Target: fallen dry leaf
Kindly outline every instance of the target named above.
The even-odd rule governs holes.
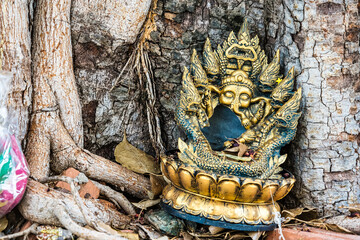
[[[346,228],[338,225],[339,224],[335,224],[325,223],[326,224],[326,228],[332,231],[346,233],[353,234],[353,232]]]
[[[308,207],[303,208],[299,207],[299,208],[284,210],[281,212],[281,216],[285,219],[284,223],[286,223],[292,220],[301,220],[308,221],[319,218],[318,217],[317,214],[316,209],[312,208],[306,208]]]
[[[156,163],[154,158],[141,150],[133,146],[127,141],[126,134],[124,135],[123,141],[118,144],[115,149],[114,153],[116,162],[120,163],[123,166],[135,172],[143,174],[147,173],[160,174],[159,164]]]
[[[149,199],[147,200],[143,200],[137,203],[132,203],[135,207],[145,210],[150,207],[157,205],[162,200],[158,199],[152,200],[153,199]]]
[[[164,181],[164,177],[162,175],[158,175],[150,174],[151,192],[151,194],[149,191],[148,195],[150,199],[153,199],[158,196],[162,193],[164,187],[167,185],[165,179]]]
[[[310,226],[322,229],[329,230],[337,232],[349,233],[353,233],[352,231],[342,226],[340,226],[340,222],[332,221],[332,222],[323,218],[319,218],[317,215],[316,209],[314,208],[294,208],[296,209],[283,210],[281,214],[282,216],[285,220],[283,225],[284,227],[288,226],[301,225],[307,224],[305,225]]]

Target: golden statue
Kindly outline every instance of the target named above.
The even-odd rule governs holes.
[[[237,36],[232,31],[227,40],[213,51],[209,39],[206,40],[203,52],[203,62],[201,62],[195,49],[191,58],[190,70],[184,68],[181,96],[176,112],[176,120],[188,136],[187,144],[179,138],[178,142],[179,150],[177,155],[162,157],[162,172],[169,182],[163,192],[163,206],[174,215],[201,223],[241,230],[255,231],[260,230],[270,230],[274,228],[275,215],[280,209],[276,201],[284,197],[291,189],[295,181],[294,177],[280,166],[286,159],[287,155],[280,155],[280,149],[294,138],[300,114],[301,88],[294,92],[294,69],[292,68],[283,80],[280,74],[280,51],[276,52],[274,59],[269,64],[264,51],[260,48],[258,36],[251,38],[249,32],[246,19]]]

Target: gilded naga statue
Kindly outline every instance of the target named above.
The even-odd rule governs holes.
[[[294,177],[280,166],[286,159],[286,154],[281,155],[280,150],[294,138],[300,115],[301,89],[294,91],[294,68],[283,78],[280,72],[280,51],[276,53],[270,64],[264,52],[260,47],[258,37],[250,37],[247,21],[245,20],[237,36],[232,31],[227,39],[213,51],[209,39],[206,40],[203,52],[203,61],[200,60],[196,51],[192,53],[190,70],[184,69],[180,99],[176,111],[176,121],[187,134],[187,143],[180,139],[178,143],[179,151],[177,155],[162,157],[162,171],[170,183],[163,192],[164,207],[177,216],[197,222],[236,229],[253,231],[258,230],[269,230],[275,227],[274,221],[275,215],[279,208],[275,201],[285,196],[290,190],[295,182]]]

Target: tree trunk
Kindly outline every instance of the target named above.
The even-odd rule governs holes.
[[[32,91],[31,86],[31,55],[30,50],[31,42],[29,26],[29,21],[28,0],[15,0],[13,1],[0,1],[0,46],[1,52],[0,67],[2,70],[11,71],[13,76],[9,97],[8,106],[9,112],[15,121],[13,122],[14,126],[18,125],[18,129],[14,129],[17,137],[21,141],[24,139],[27,132],[29,121],[29,112],[31,104],[31,95]]]
[[[31,86],[31,75],[29,15],[27,1],[15,0],[0,2],[0,18],[2,58],[3,69],[12,71],[14,75],[13,86],[9,103],[19,114],[19,140],[23,139],[29,125],[26,154],[30,165],[32,178],[39,179],[48,176],[53,172],[60,173],[68,167],[73,167],[85,173],[88,177],[107,182],[124,189],[135,197],[146,198],[151,188],[149,180],[99,156],[93,154],[83,149],[83,144],[104,156],[112,156],[112,151],[126,130],[131,143],[149,152],[153,150],[146,111],[147,96],[152,95],[151,106],[157,107],[161,117],[161,132],[156,135],[164,137],[167,150],[176,149],[178,137],[185,137],[174,122],[174,114],[181,87],[181,69],[189,64],[192,47],[201,52],[205,40],[208,36],[213,46],[225,40],[231,30],[238,31],[244,18],[248,18],[251,33],[259,35],[262,46],[270,57],[280,47],[282,73],[295,66],[298,86],[303,88],[303,116],[300,122],[297,137],[289,150],[292,157],[287,165],[298,178],[294,191],[297,204],[317,206],[324,214],[342,211],[340,207],[359,203],[359,108],[359,69],[358,40],[359,19],[357,1],[353,0],[339,3],[328,1],[287,1],[283,0],[265,1],[252,0],[248,1],[206,0],[200,1],[158,0],[155,20],[157,29],[152,33],[149,43],[150,58],[154,72],[156,93],[146,94],[132,74],[122,78],[112,92],[109,91],[129,56],[129,45],[134,42],[152,1],[137,0],[125,5],[107,1],[74,1],[72,12],[75,74],[79,89],[78,93],[73,71],[73,60],[70,33],[70,0],[37,1],[32,48],[33,73]],[[44,189],[42,184],[32,181],[26,199],[36,199],[36,189]],[[24,214],[32,212],[30,203],[20,206]],[[32,103],[31,124],[29,124],[29,109]],[[121,24],[120,19],[127,19],[127,24]],[[81,129],[84,116],[85,132]],[[130,33],[124,26],[132,27]],[[30,219],[36,216],[28,214]]]
[[[32,108],[32,113],[27,140],[26,157],[29,163],[32,179],[29,180],[28,188],[23,200],[19,206],[21,212],[28,220],[44,224],[62,225],[71,228],[80,235],[84,234],[96,239],[95,235],[117,239],[123,239],[117,236],[113,236],[101,227],[99,231],[105,231],[105,233],[93,232],[85,229],[73,229],[79,224],[83,225],[90,224],[81,206],[85,204],[87,211],[92,212],[96,226],[99,221],[117,228],[130,222],[130,218],[121,214],[117,211],[108,207],[99,200],[79,200],[74,186],[72,195],[53,190],[36,181],[50,176],[52,171],[59,173],[70,167],[76,168],[92,178],[109,183],[121,189],[138,198],[147,198],[154,195],[151,188],[150,180],[125,168],[118,164],[93,154],[83,149],[83,137],[81,107],[73,71],[70,25],[70,12],[71,0],[51,1],[39,0],[37,4],[34,23],[34,31],[32,45],[32,80],[33,85]],[[2,51],[5,55],[1,59],[4,64],[4,69],[15,71],[14,89],[11,93],[11,103],[15,102],[20,110],[22,124],[27,127],[29,103],[25,101],[31,96],[28,92],[30,88],[30,38],[28,16],[28,7],[25,1],[6,1],[1,3]],[[126,211],[135,214],[134,210],[130,204],[122,195],[118,194],[117,201],[125,201]],[[67,212],[58,211],[59,206]],[[21,95],[22,102],[15,98]],[[106,191],[115,192],[106,186]],[[27,87],[22,86],[23,81]]]
[[[301,42],[300,55],[302,70],[297,79],[299,85],[303,86],[303,118],[299,125],[299,132],[297,140],[292,148],[294,153],[294,167],[298,182],[295,190],[300,201],[304,205],[317,207],[324,216],[348,211],[345,207],[360,204],[360,174],[359,165],[360,157],[359,153],[360,135],[360,88],[359,33],[360,25],[358,1],[353,0],[336,3],[331,1],[323,1],[319,3],[306,0],[304,8],[304,18],[298,38]]]
[[[69,25],[71,0],[58,2],[40,1],[36,10],[33,47],[33,71],[34,93],[33,114],[30,127],[26,154],[32,177],[39,180],[50,175],[50,157],[54,156],[54,170],[60,172],[71,166],[98,180],[112,183],[120,188],[124,187],[131,195],[141,198],[147,197],[151,188],[149,180],[124,168],[117,164],[87,152],[81,149],[82,140],[82,134],[76,127],[79,123],[78,98],[73,76],[71,56],[71,46]],[[62,121],[66,116],[67,122]],[[62,111],[64,115],[60,118]]]
[[[245,17],[248,19],[251,35],[259,35],[260,41],[268,56],[272,56],[278,48],[281,52],[281,72],[284,73],[294,66],[297,74],[296,85],[303,88],[302,107],[303,114],[300,120],[296,138],[287,150],[290,157],[284,165],[298,178],[294,188],[286,199],[288,206],[295,207],[300,205],[314,206],[324,214],[334,214],[347,210],[343,206],[358,204],[360,200],[359,175],[359,136],[360,130],[359,67],[359,2],[354,0],[337,2],[331,1],[287,1],[283,0],[261,1],[255,0],[245,1],[209,0],[199,1],[159,0],[156,19],[157,30],[151,34],[150,55],[154,68],[157,93],[161,104],[159,110],[162,117],[162,130],[168,150],[176,147],[178,137],[186,138],[174,122],[174,114],[181,87],[181,75],[183,66],[189,66],[192,47],[202,53],[204,41],[208,36],[213,47],[227,39],[230,31],[237,32]]]

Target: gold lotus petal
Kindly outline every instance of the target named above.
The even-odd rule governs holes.
[[[225,220],[226,221],[231,222],[238,223],[242,222],[244,218],[244,214],[243,205],[241,204],[225,203],[224,211],[223,216]]]
[[[235,178],[228,178],[219,180],[219,182],[217,186],[218,194],[218,198],[222,199],[231,200],[235,200],[237,195],[240,190],[240,184],[237,180],[239,179],[234,177]]]
[[[274,195],[273,197],[274,201],[276,201],[284,197],[288,193],[289,189],[290,186],[288,185],[283,185],[285,186],[281,186]]]
[[[245,179],[242,183],[242,185],[250,184],[254,184],[259,185],[260,189],[262,188],[263,181],[259,179],[245,178]]]
[[[273,223],[274,211],[280,211],[280,206],[276,203],[270,203],[265,205],[261,204],[248,205],[246,204],[231,202],[226,202],[219,199],[213,199],[202,197],[193,193],[180,189],[172,185],[168,185],[164,190],[164,196],[163,201],[178,210],[180,210],[193,215],[199,215],[214,220],[221,220],[233,223],[238,223],[257,224],[261,223],[265,224],[269,224]]]
[[[273,209],[272,205],[259,205],[258,207],[259,213],[261,217],[262,222],[266,224],[267,223],[271,223],[269,222],[273,221],[273,216],[272,207]]]
[[[239,193],[236,198],[236,201],[248,203],[255,201],[259,193],[260,193],[261,185],[252,183],[248,183],[248,184],[243,185],[240,190]]]
[[[216,191],[216,179],[212,176],[208,174],[204,173],[198,173],[196,176],[196,183],[198,191],[197,192],[202,195],[209,196],[214,196]]]
[[[261,215],[260,217],[258,206],[256,205],[245,205],[244,208],[244,217],[245,215],[244,221],[248,224],[255,224],[259,223],[260,219]]]
[[[274,202],[276,203],[270,206],[272,206],[272,210],[270,211],[275,212],[280,212],[281,209],[278,203]]]
[[[274,201],[280,200],[281,199],[287,195],[292,188],[294,184],[296,181],[294,177],[290,177],[292,178],[284,179],[280,182],[280,186],[276,193],[275,194],[273,198],[274,198]]]
[[[187,204],[186,212],[194,215],[198,215],[202,212],[204,211],[202,207],[199,206],[204,206],[205,198],[202,198],[194,195],[190,197],[189,198]]]
[[[257,200],[254,202],[272,202],[274,194],[275,194],[279,186],[278,184],[274,183],[271,185],[267,185],[262,189],[261,194]]]
[[[165,198],[169,192],[169,190],[170,192],[172,188],[171,185],[168,185],[164,187],[163,192],[164,193],[162,193]]]
[[[214,200],[211,200],[207,201],[208,206],[207,206],[205,211],[208,215],[207,217],[212,219],[214,220],[218,220],[223,216],[224,202],[222,202]]]
[[[167,164],[167,170],[169,178],[173,184],[177,185],[175,186],[180,186],[180,181],[179,176],[177,170],[177,168],[173,168],[175,167],[170,164]]]
[[[194,179],[193,169],[184,167],[180,167],[179,169],[179,173],[180,181],[181,185],[187,190],[194,192],[197,192],[196,188],[195,177]]]
[[[184,208],[182,207],[187,206],[188,202],[188,197],[189,199],[190,195],[182,191],[178,191],[178,189],[172,197],[174,205],[173,206],[174,208],[179,209]]]

